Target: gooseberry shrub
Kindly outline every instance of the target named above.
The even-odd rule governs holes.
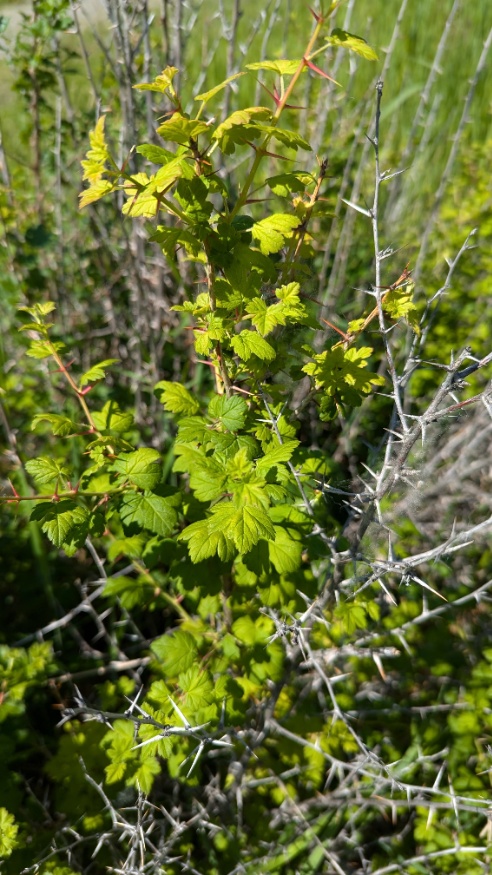
[[[56,450],[28,460],[24,467],[36,488],[31,516],[55,548],[69,556],[90,555],[97,573],[95,597],[108,606],[96,614],[111,668],[122,676],[94,691],[75,689],[63,713],[64,740],[48,767],[50,778],[59,784],[66,811],[75,812],[82,793],[88,804],[81,831],[93,837],[91,850],[110,871],[135,871],[136,852],[146,871],[268,872],[367,871],[358,849],[370,849],[389,810],[397,827],[389,844],[382,841],[371,851],[377,864],[422,853],[459,859],[460,843],[455,840],[456,791],[439,793],[445,816],[433,831],[429,816],[443,759],[441,736],[460,736],[463,753],[448,764],[461,796],[474,799],[461,814],[461,845],[474,845],[482,814],[480,767],[487,761],[485,746],[470,766],[472,738],[487,726],[467,712],[452,714],[460,694],[433,655],[426,693],[415,688],[410,663],[415,653],[419,672],[427,668],[422,625],[447,599],[419,568],[466,543],[464,535],[426,550],[411,527],[401,526],[400,545],[395,548],[384,515],[411,475],[412,451],[434,421],[449,414],[447,395],[460,389],[466,350],[452,362],[426,410],[404,410],[408,363],[404,343],[418,349],[422,330],[408,266],[383,288],[378,240],[379,118],[382,85],[378,82],[375,118],[376,193],[372,209],[359,208],[372,224],[376,267],[370,307],[340,327],[335,313],[326,319],[311,291],[324,198],[327,161],[312,154],[309,141],[287,125],[298,81],[306,74],[331,79],[315,60],[328,47],[342,48],[374,61],[375,52],[359,37],[328,25],[330,15],[314,14],[314,32],[301,59],[260,61],[196,97],[196,113],[184,112],[173,66],[136,89],[153,92],[166,109],[153,142],[135,145],[142,169],[133,170],[133,156],[120,165],[110,147],[117,123],[102,114],[91,133],[79,206],[93,210],[102,198],[119,198],[124,222],[145,222],[149,243],[160,248],[186,293],[174,307],[191,339],[189,370],[206,372],[198,394],[192,381],[170,375],[152,388],[162,407],[162,445],[148,446],[134,418],[103,386],[107,373],[117,370],[117,359],[104,359],[75,377],[49,301],[23,306],[30,357],[52,362],[52,378],[71,400],[66,409],[37,412],[33,429],[50,432]],[[358,482],[336,445],[347,441],[353,419],[368,410],[383,423],[379,453],[356,459]],[[269,100],[215,119],[215,100],[243,76],[261,77]],[[443,682],[448,710],[430,711],[424,726],[412,709],[434,701]],[[487,656],[476,668],[476,690],[488,703]],[[376,463],[373,485],[361,487],[363,466]],[[442,630],[449,653],[453,653],[455,631],[450,621]],[[85,838],[77,838],[79,872],[84,870]],[[15,491],[8,501],[18,505],[27,498]]]

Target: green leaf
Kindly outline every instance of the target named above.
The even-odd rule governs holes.
[[[127,762],[116,762],[112,763],[105,767],[105,774],[107,783],[110,784],[115,783],[119,781],[124,777],[127,767]]]
[[[263,457],[257,459],[257,469],[266,472],[279,463],[284,463],[290,460],[295,450],[299,445],[299,441],[295,439],[291,440],[286,440],[281,444],[270,446],[269,445]]]
[[[304,193],[309,185],[314,184],[316,180],[311,174],[303,171],[284,173],[270,177],[266,181],[271,190],[278,196],[287,197],[296,192]]]
[[[367,370],[368,359],[373,352],[371,348],[365,347],[344,349],[341,345],[336,345],[331,349],[314,356],[314,362],[309,363],[302,368],[304,372],[315,378],[316,387],[322,387],[330,398],[338,397],[343,401],[354,406],[360,403],[360,394],[369,394],[375,386],[384,384],[384,377]]]
[[[197,95],[194,99],[198,101],[208,102],[210,99],[222,90],[229,84],[233,81],[246,74],[243,72],[239,72],[230,76],[219,84],[208,91]]]
[[[234,350],[241,360],[247,361],[254,355],[264,361],[271,361],[275,359],[276,353],[274,348],[256,332],[245,329],[239,335],[235,335],[231,340],[231,344]]]
[[[175,254],[176,247],[184,248],[188,255],[197,256],[200,250],[200,241],[189,231],[185,228],[175,227],[168,227],[159,225],[155,231],[149,237],[150,240],[159,244],[166,255],[173,262]],[[190,304],[193,302],[184,302]],[[176,306],[171,309],[177,309]]]
[[[151,579],[146,578],[142,575],[136,579],[121,575],[114,578],[108,578],[104,586],[103,597],[112,598],[118,598],[122,607],[128,610],[132,610],[135,606],[145,604],[151,601],[155,596],[155,584]]]
[[[150,492],[142,494],[128,494],[123,497],[120,508],[120,516],[124,526],[129,527],[136,524],[165,538],[172,532],[177,521],[177,515],[173,505],[175,500],[171,497],[162,497]]]
[[[188,632],[180,629],[169,635],[164,635],[157,639],[152,643],[151,648],[158,660],[162,663],[162,667],[167,677],[175,677],[193,666],[196,662],[198,658],[198,651],[195,638]]]
[[[55,483],[61,478],[67,478],[67,469],[54,459],[41,457],[39,458],[27,461],[25,467],[29,474],[41,485],[47,485]]]
[[[347,49],[352,51],[368,60],[378,60],[377,54],[367,43],[364,39],[339,28],[335,28],[326,40],[329,44]]]
[[[224,395],[214,395],[208,407],[208,415],[213,419],[217,419],[227,431],[234,432],[244,427],[247,412],[247,405],[243,398],[236,396],[229,398]]]
[[[176,199],[181,206],[190,224],[200,224],[204,225],[209,223],[211,213],[213,212],[213,204],[207,199],[209,192],[209,187],[202,177],[195,176],[193,179],[181,179],[178,184],[174,195]]]
[[[200,416],[188,416],[180,419],[179,423],[177,439],[177,444],[186,443],[206,443],[207,439],[210,434],[207,424],[204,418]]]
[[[123,555],[133,558],[140,558],[147,543],[147,535],[139,534],[123,538],[117,538],[111,542],[107,550],[108,559],[112,562],[116,559]],[[119,576],[117,579],[120,580]]]
[[[5,858],[9,857],[18,844],[17,835],[19,827],[15,822],[15,818],[8,810],[3,807],[0,807],[0,857]]]
[[[293,572],[300,568],[303,548],[300,534],[296,532],[292,528],[288,529],[281,526],[274,526],[275,534],[275,539],[268,542],[269,558],[276,570],[280,574],[285,574]]]
[[[109,434],[123,434],[131,429],[134,421],[131,413],[121,411],[116,402],[112,401],[108,401],[101,411],[93,411],[92,418],[98,431]]]
[[[124,185],[124,192],[128,199],[122,209],[123,214],[135,217],[140,216],[152,217],[156,215],[160,204],[159,198],[170,189],[183,174],[184,164],[182,157],[178,157],[170,161],[148,179],[146,173],[139,173],[134,175],[131,180],[126,181]]]
[[[151,490],[157,486],[161,478],[161,461],[159,451],[149,448],[142,448],[133,452],[124,454],[120,454],[114,463],[114,468],[126,477],[137,486],[146,490]]]
[[[172,66],[168,66],[154,79],[152,83],[142,83],[132,86],[136,90],[157,92],[164,94],[169,90],[174,95],[174,88],[172,84],[174,78],[178,72],[178,68]]]
[[[414,282],[410,282],[405,285],[388,291],[383,298],[383,310],[388,313],[391,318],[397,320],[403,318],[416,334],[420,334],[420,323],[418,311],[416,306],[413,302],[413,294],[415,286]]]
[[[55,435],[66,436],[77,432],[81,427],[66,417],[56,414],[38,414],[33,417],[31,428],[34,430],[39,423],[45,421],[49,423],[52,427],[52,433]]]
[[[235,111],[218,126],[213,133],[212,138],[220,141],[224,138],[225,134],[233,128],[238,127],[242,128],[250,123],[252,118],[263,117],[267,117],[269,120],[272,116],[272,112],[269,108],[262,106],[255,106]]]
[[[183,530],[178,537],[178,540],[188,541],[188,548],[191,560],[195,564],[212,557],[218,555],[221,560],[226,561],[230,560],[234,557],[235,551],[233,542],[227,538],[224,532],[217,529],[213,531],[210,518],[193,523]]]
[[[340,623],[344,632],[349,636],[353,634],[356,629],[365,629],[367,626],[367,616],[365,607],[363,604],[355,602],[340,602],[337,606],[334,612],[334,616]]]
[[[278,252],[292,235],[293,230],[300,224],[299,217],[281,213],[279,214],[274,214],[253,224],[251,230],[253,237],[258,241],[261,252],[266,255]]]
[[[197,468],[193,468],[190,474],[190,487],[198,501],[208,502],[216,499],[222,496],[225,490],[227,479],[223,464],[217,457],[220,454],[215,454],[214,458],[210,458],[208,464],[203,464]]]
[[[89,511],[70,500],[63,500],[55,503],[46,502],[37,504],[31,514],[30,519],[41,522],[41,528],[56,547],[64,547],[69,544],[72,538],[76,538],[78,544],[85,541],[87,533],[87,526],[90,516]]]
[[[113,191],[114,185],[108,180],[96,178],[92,180],[88,188],[82,191],[79,195],[79,209],[83,209],[87,205],[94,203]]]
[[[174,159],[176,157],[174,153],[159,146],[148,144],[142,144],[136,148],[136,152],[140,154],[145,158],[151,162],[158,165],[163,165]]]
[[[161,381],[154,386],[154,391],[166,410],[178,414],[183,414],[188,416],[197,413],[200,407],[199,401],[181,384],[168,381]]]
[[[109,151],[105,139],[105,117],[103,114],[99,119],[94,129],[89,133],[90,149],[87,153],[86,159],[81,162],[82,168],[84,169],[83,180],[88,179],[99,178],[106,168],[105,166],[110,157]]]
[[[250,318],[260,334],[264,336],[270,333],[279,325],[285,325],[287,317],[285,310],[281,302],[268,306],[262,298],[255,298],[248,303],[248,311],[244,318]]]
[[[286,147],[296,151],[300,148],[306,151],[311,151],[311,147],[307,141],[300,135],[292,131],[279,128],[275,126],[264,126],[263,131],[273,139],[276,140]]]
[[[208,125],[204,122],[187,118],[177,111],[170,119],[165,122],[157,129],[157,133],[166,141],[170,141],[178,143],[182,145],[188,145],[191,138],[196,139],[199,135],[208,131]]]
[[[129,783],[136,786],[144,795],[149,795],[152,789],[155,777],[161,773],[161,767],[157,757],[145,754],[146,748],[142,748],[142,760],[141,764],[132,777]]]
[[[223,502],[212,508],[212,516],[209,521],[211,531],[225,531],[229,540],[233,541],[239,553],[246,553],[262,538],[269,540],[275,537],[273,525],[266,511],[259,507],[251,505],[244,505],[238,508],[229,502]]]
[[[52,356],[56,352],[61,352],[65,349],[65,345],[61,342],[54,342],[46,340],[36,340],[31,342],[30,348],[27,350],[26,354],[30,357],[38,359],[46,358]]]
[[[213,703],[215,699],[214,690],[214,683],[212,677],[209,672],[194,666],[189,669],[179,676],[178,682],[185,695],[186,706],[193,712],[208,706]]]
[[[294,75],[299,68],[303,63],[303,59],[295,60],[278,59],[280,60],[267,60],[251,63],[246,65],[246,69],[254,71],[257,70],[266,70],[274,72],[280,75]]]
[[[82,375],[79,381],[79,388],[82,388],[86,384],[95,382],[105,378],[106,370],[109,366],[118,362],[120,360],[112,358],[114,359],[110,359],[104,360],[94,365]]]

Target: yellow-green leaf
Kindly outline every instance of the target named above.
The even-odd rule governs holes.
[[[345,48],[354,52],[368,60],[378,60],[377,54],[367,43],[364,39],[339,28],[335,28],[332,32],[330,36],[325,39],[331,45]]]
[[[133,86],[134,90],[151,91],[165,94],[168,90],[173,94],[175,93],[172,84],[174,78],[178,72],[178,68],[172,66],[168,66],[154,79],[152,83],[141,83]]]
[[[293,75],[298,70],[299,66],[303,63],[302,59],[292,60],[280,59],[278,60],[266,60],[259,62],[251,63],[246,65],[247,69],[252,71],[259,70],[266,70],[274,72],[280,75]]]
[[[194,99],[198,101],[208,102],[210,99],[226,87],[228,84],[242,76],[247,75],[243,72],[239,72],[232,75],[216,86],[208,91],[197,95]]]

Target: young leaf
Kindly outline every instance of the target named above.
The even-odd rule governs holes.
[[[200,405],[197,399],[181,384],[168,381],[160,381],[154,386],[154,391],[166,410],[178,414],[192,415],[198,412]]]
[[[293,230],[300,224],[299,217],[281,213],[272,215],[255,223],[251,228],[252,236],[258,241],[261,252],[266,255],[278,252],[286,242],[292,235]]]
[[[377,54],[367,43],[364,39],[339,28],[335,28],[326,40],[329,44],[347,49],[352,51],[368,60],[378,60]]]
[[[418,310],[412,299],[415,286],[414,282],[410,282],[405,285],[388,291],[383,298],[383,308],[389,315],[392,319],[397,320],[403,318],[416,334],[420,334],[420,322],[418,316]]]
[[[91,147],[87,153],[86,159],[81,162],[82,167],[84,170],[83,179],[90,179],[99,178],[106,168],[106,163],[110,158],[109,150],[106,143],[104,130],[105,126],[105,117],[103,114],[99,119],[94,130],[89,133],[89,139]]]
[[[270,177],[265,181],[276,196],[287,197],[295,192],[304,193],[309,185],[314,184],[316,180],[310,173],[300,171],[285,173]]]
[[[328,394],[333,395],[343,390],[344,385],[353,389],[357,392],[367,394],[372,391],[373,387],[384,383],[384,377],[366,370],[369,358],[373,351],[371,348],[364,347],[358,348],[353,347],[346,350],[338,345],[329,350],[314,356],[314,362],[305,365],[302,370],[315,378],[317,387],[323,387]]]
[[[122,209],[123,213],[134,217],[139,216],[154,217],[159,209],[159,197],[167,192],[183,174],[183,158],[175,158],[162,167],[156,174],[149,178],[143,173],[134,174],[131,181],[125,181],[124,190],[128,199]]]
[[[159,146],[151,144],[142,144],[136,148],[136,152],[151,162],[158,165],[164,165],[176,157],[174,153]]]
[[[0,858],[8,858],[18,844],[17,835],[19,827],[15,822],[14,816],[4,807],[0,807]]]
[[[245,315],[245,318],[250,318],[254,326],[263,337],[270,333],[279,325],[285,325],[287,316],[285,309],[281,303],[268,306],[262,298],[254,298],[248,305],[248,311]]]
[[[175,93],[172,84],[174,78],[178,72],[178,68],[172,66],[168,66],[154,79],[152,83],[141,83],[133,86],[134,90],[151,91],[164,94],[169,90],[172,95]]]
[[[235,550],[233,541],[227,538],[225,532],[219,529],[213,529],[213,520],[210,518],[193,523],[183,530],[178,537],[178,540],[187,541],[190,558],[193,563],[198,563],[217,554],[222,561],[231,560],[235,554]]]
[[[230,76],[219,84],[208,91],[197,95],[194,99],[198,101],[208,102],[209,100],[223,89],[229,84],[240,77],[247,74],[243,72],[239,72]]]
[[[246,553],[262,538],[273,539],[275,535],[274,529],[270,519],[267,514],[262,508],[251,505],[244,505],[238,508],[229,502],[223,502],[212,508],[212,516],[210,520],[211,531],[227,531],[227,537],[232,540],[240,553]]]
[[[264,361],[271,361],[275,359],[276,355],[274,348],[255,331],[250,331],[246,329],[239,334],[233,337],[231,343],[232,346],[237,355],[244,361],[248,361],[253,355]]]
[[[199,135],[208,131],[209,129],[206,123],[199,120],[192,120],[183,116],[180,112],[175,112],[170,119],[165,122],[157,129],[157,133],[166,141],[175,142],[182,145],[188,145],[191,138],[196,139]]]
[[[292,149],[296,151],[300,148],[306,151],[311,151],[311,147],[307,141],[301,136],[293,131],[287,130],[272,126],[264,126],[262,129],[264,133],[269,134],[272,138],[288,148]]]
[[[53,355],[54,352],[63,352],[66,346],[61,342],[54,342],[46,340],[36,340],[31,342],[30,348],[27,350],[26,354],[30,357],[38,359],[48,358]]]
[[[294,75],[299,68],[303,63],[302,59],[296,60],[290,60],[281,59],[272,61],[268,60],[246,64],[247,69],[252,71],[259,70],[266,70],[274,72],[282,76],[285,75]]]
[[[297,440],[286,440],[281,444],[275,444],[268,446],[263,457],[257,459],[257,470],[267,473],[266,472],[280,463],[284,463],[290,460],[296,448],[298,447],[300,442]]]
[[[94,365],[87,371],[83,374],[79,381],[79,387],[81,388],[87,384],[95,382],[105,378],[106,370],[109,366],[118,362],[118,359],[106,359]]]
[[[222,140],[226,132],[235,127],[242,127],[249,124],[253,118],[260,117],[266,117],[270,119],[273,115],[269,108],[262,106],[255,106],[235,111],[220,124],[215,130],[212,135],[212,139],[218,140]]]
[[[79,208],[81,209],[90,204],[96,202],[106,195],[113,191],[114,185],[108,180],[97,178],[92,181],[91,182],[90,186],[79,194]]]

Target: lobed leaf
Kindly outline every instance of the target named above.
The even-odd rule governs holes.
[[[168,90],[174,93],[174,88],[172,84],[174,78],[178,72],[178,68],[172,66],[168,66],[150,83],[141,83],[133,86],[134,90],[149,91],[165,94]]]
[[[180,629],[171,634],[163,635],[152,642],[151,649],[157,658],[162,663],[162,667],[167,677],[175,677],[193,666],[198,657],[198,651],[196,641],[193,635],[186,631]]]
[[[110,359],[104,360],[94,365],[82,375],[79,381],[79,386],[81,389],[84,385],[98,381],[105,378],[107,368],[119,361],[118,359]]]
[[[270,361],[274,360],[276,356],[276,352],[274,348],[256,332],[245,329],[240,334],[233,337],[231,343],[232,346],[237,355],[244,361],[248,361],[253,355],[264,361]]]
[[[122,454],[115,460],[114,465],[115,470],[122,474],[138,487],[147,490],[152,490],[158,485],[161,479],[161,459],[158,451],[151,448],[141,448],[133,452]]]
[[[178,414],[192,415],[198,412],[200,405],[197,399],[181,384],[168,381],[160,381],[154,386],[154,391],[166,410]]]
[[[344,48],[354,52],[368,60],[378,60],[377,54],[367,43],[364,39],[339,28],[335,28],[332,32],[330,36],[326,38],[326,42],[331,45]]]
[[[286,75],[294,75],[301,65],[303,65],[303,59],[293,60],[280,59],[278,60],[266,60],[245,65],[247,69],[252,71],[261,70],[265,70],[274,72],[281,76]]]
[[[173,497],[163,497],[151,492],[145,492],[144,494],[136,493],[126,494],[122,499],[119,512],[124,527],[132,527],[133,524],[151,531],[162,537],[166,537],[172,533],[177,521],[177,517]]]
[[[301,223],[297,216],[279,213],[280,214],[274,214],[253,224],[251,230],[254,239],[258,241],[261,253],[267,255],[278,252],[284,245],[287,239],[291,237],[294,230]]]
[[[247,413],[247,407],[246,402],[241,397],[235,396],[228,398],[224,395],[215,395],[210,402],[208,408],[208,415],[212,418],[218,420],[227,431],[233,432],[237,431],[243,427]]]
[[[187,118],[177,111],[170,119],[165,122],[157,129],[157,133],[166,141],[175,142],[185,146],[189,145],[190,139],[196,139],[199,135],[208,131],[208,125],[204,122]]]
[[[198,101],[208,102],[210,99],[222,90],[229,84],[242,76],[247,75],[243,72],[239,72],[230,76],[219,84],[208,91],[197,95],[194,99]]]
[[[56,483],[61,478],[66,478],[68,475],[67,469],[56,460],[51,458],[39,458],[26,461],[25,467],[29,474],[41,485],[47,485]]]

